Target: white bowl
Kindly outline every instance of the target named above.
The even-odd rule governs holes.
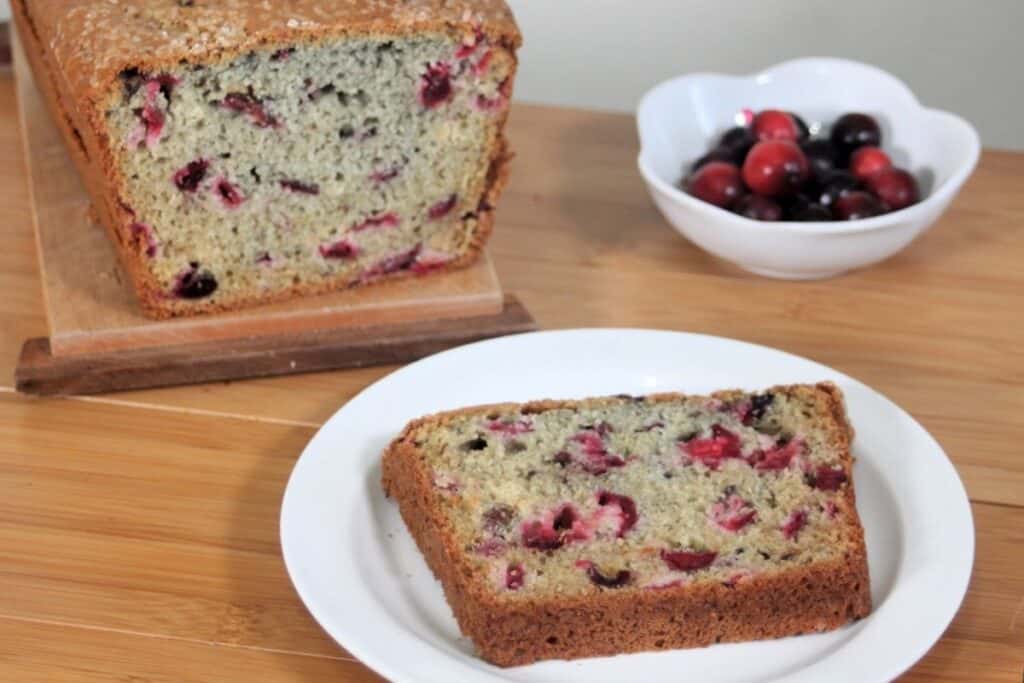
[[[772,277],[796,279],[824,278],[876,263],[900,251],[935,222],[952,201],[977,164],[981,142],[975,129],[963,119],[950,113],[923,107],[904,83],[880,69],[852,61],[828,58],[805,58],[779,64],[759,74],[743,77],[714,74],[690,74],[665,82],[646,94],[639,105],[638,122],[641,145],[639,168],[659,209],[680,233],[705,250],[750,271]],[[846,222],[758,222],[705,203],[678,189],[685,167],[708,151],[723,131],[734,125],[738,114],[744,109],[776,108],[793,111],[805,119],[813,131],[828,125],[844,112],[859,111],[876,116],[882,128],[883,146],[897,165],[909,169],[919,181],[924,199],[919,204],[875,218]]]

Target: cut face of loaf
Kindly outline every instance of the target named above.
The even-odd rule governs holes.
[[[851,435],[838,389],[827,385],[781,387],[756,394],[725,392],[709,397],[671,395],[483,407],[424,419],[411,424],[384,455],[384,487],[399,503],[402,515],[443,586],[460,624],[487,659],[506,666],[547,658],[567,658],[781,636],[833,628],[867,613],[870,603],[863,535],[854,502],[849,447]]]
[[[133,248],[153,290],[147,300],[157,312],[185,313],[274,298],[286,293],[368,283],[400,274],[420,274],[465,263],[475,255],[484,238],[482,224],[492,207],[505,154],[501,130],[508,104],[515,61],[512,53],[479,32],[467,40],[457,34],[354,36],[311,45],[281,46],[252,52],[221,64],[181,65],[152,74],[133,69],[121,72],[120,95],[105,114]]]

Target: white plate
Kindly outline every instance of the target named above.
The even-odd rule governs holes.
[[[969,503],[957,473],[935,440],[903,410],[867,386],[820,364],[772,349],[725,339],[681,333],[634,330],[579,330],[531,334],[488,341],[445,352],[401,369],[365,390],[326,423],[299,459],[285,493],[281,521],[282,543],[287,570],[307,608],[332,637],[367,665],[393,681],[682,681],[887,681],[908,668],[930,648],[951,621],[965,593],[973,563],[974,533]],[[859,510],[865,527],[875,611],[867,618],[837,632],[764,642],[566,662],[550,662],[502,670],[473,657],[471,643],[462,638],[441,591],[406,530],[395,507],[380,491],[380,452],[410,419],[432,412],[483,403],[677,390],[702,393],[729,387],[756,389],[779,383],[827,381],[835,381],[845,393],[856,433],[854,476]]]

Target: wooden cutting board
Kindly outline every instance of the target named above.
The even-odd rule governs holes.
[[[218,359],[215,372],[208,372],[193,381],[252,376],[259,364],[253,364],[253,354],[272,354],[277,347],[294,348],[300,336],[303,348],[317,357],[316,369],[373,364],[373,333],[388,342],[379,362],[407,360],[437,349],[431,339],[444,339],[442,346],[533,328],[533,321],[517,303],[504,295],[491,261],[486,253],[473,267],[446,274],[387,283],[230,313],[162,321],[149,320],[142,313],[106,233],[89,219],[89,200],[35,81],[17,35],[13,41],[14,65],[30,192],[33,202],[41,279],[50,332],[49,338],[26,344],[18,385],[28,391],[41,392],[39,381],[44,375],[50,391],[104,391],[164,384],[161,357],[176,366],[176,384],[192,381],[180,359],[202,353],[206,359]],[[90,388],[77,379],[68,385],[74,389],[59,389],[61,372],[78,373],[104,366],[109,376],[102,385]],[[119,385],[117,368],[143,350],[144,366],[152,370],[153,384],[135,363],[131,383]],[[360,348],[356,355],[343,353],[347,338]],[[289,370],[289,363],[271,372],[265,367],[256,374],[280,374]],[[410,344],[406,352],[398,352],[406,338]]]

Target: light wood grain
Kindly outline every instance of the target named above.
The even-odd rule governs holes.
[[[227,341],[287,333],[480,316],[497,315],[502,311],[503,293],[488,254],[471,267],[440,276],[404,280],[256,308],[236,313],[161,321],[149,320],[141,313],[135,295],[117,261],[116,253],[105,233],[88,219],[90,202],[63,143],[62,137],[33,81],[24,55],[16,39],[14,47],[17,93],[32,195],[44,297],[48,314],[50,349],[55,356],[96,353],[214,341]]]
[[[294,458],[314,432],[310,428],[195,415],[170,415],[165,411],[93,403],[40,400],[0,395],[0,466],[0,572],[0,616],[175,639],[198,645],[210,643],[320,657],[347,657],[310,619],[288,583],[279,554],[277,517],[281,498]],[[907,680],[971,680],[1004,681],[1024,664],[1024,573],[1020,569],[1020,548],[1024,546],[1024,509],[978,504],[973,506],[978,536],[975,568],[969,595],[943,641],[916,667]],[[106,636],[73,633],[75,643],[90,642],[85,655],[125,671],[140,664],[133,660],[112,664],[96,651]],[[118,422],[118,430],[97,430],[96,426]],[[260,680],[293,680],[283,671],[279,677]],[[66,657],[54,665],[71,666]]]
[[[500,277],[546,327],[632,325],[720,334],[783,348],[836,367],[882,391],[914,415],[941,441],[964,479],[973,502],[978,547],[970,592],[948,633],[903,680],[1020,682],[1024,663],[1024,572],[1021,568],[1024,521],[1024,421],[1024,192],[1024,155],[986,152],[978,170],[943,221],[908,250],[875,268],[826,282],[797,284],[759,280],[705,255],[674,234],[654,211],[635,172],[635,133],[627,116],[516,106],[510,134],[519,154],[491,249]],[[8,662],[18,662],[16,673],[40,671],[42,680],[163,680],[144,666],[155,651],[147,639],[185,638],[176,656],[197,658],[189,679],[223,682],[325,680],[332,670],[315,668],[320,658],[345,655],[311,622],[287,582],[276,546],[276,517],[289,468],[314,429],[347,400],[393,367],[129,393],[100,400],[52,401],[0,396],[0,614],[77,625],[61,633],[70,656],[28,642],[39,632],[19,621],[4,625],[25,653],[20,659],[0,658],[0,679]],[[0,289],[5,328],[0,337],[0,369],[10,381],[21,340],[44,331],[10,81],[0,77],[0,202],[11,219],[0,223]],[[281,659],[245,658],[246,648],[284,650]],[[97,628],[135,631],[130,641]],[[74,668],[77,659],[90,662],[84,675]]]

